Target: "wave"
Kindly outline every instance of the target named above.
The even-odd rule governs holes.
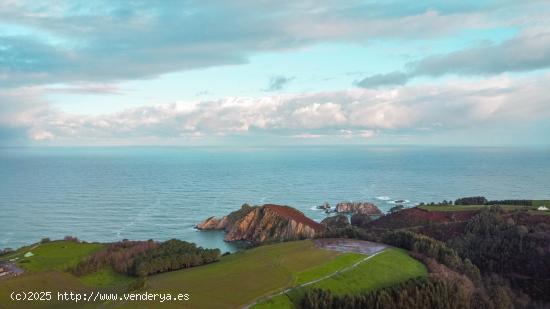
[[[388,203],[393,204],[407,204],[411,202],[412,201],[404,199],[402,200],[394,200],[388,201]]]
[[[380,196],[376,197],[376,199],[384,201],[388,201],[392,199],[391,198],[387,196]]]

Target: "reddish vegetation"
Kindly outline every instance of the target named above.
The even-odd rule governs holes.
[[[301,212],[291,207],[287,206],[283,206],[271,204],[267,204],[263,206],[267,209],[272,211],[276,213],[280,216],[287,219],[292,220],[297,222],[308,226],[312,228],[317,232],[323,231],[325,226],[307,217]]]
[[[459,222],[467,221],[474,216],[479,213],[479,210],[465,211],[429,211],[419,208],[409,208],[381,218],[370,223],[368,227],[381,228],[402,228],[420,226],[436,223]]]
[[[507,216],[512,217],[516,219],[518,224],[530,226],[542,223],[550,224],[550,217],[549,215],[539,214],[530,214],[526,212],[520,212],[516,214],[511,214]]]
[[[133,258],[136,256],[159,246],[159,244],[151,240],[149,241],[125,241],[113,243],[76,265],[72,270],[77,275],[82,275],[96,271],[105,266],[109,265],[116,271],[120,273],[127,273],[133,262]]]
[[[410,229],[412,231],[417,232],[428,236],[441,241],[446,241],[455,237],[462,235],[465,231],[467,221],[460,222],[449,222],[441,223],[433,225],[426,225],[419,227]]]

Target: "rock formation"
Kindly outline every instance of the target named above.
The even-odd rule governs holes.
[[[350,224],[349,220],[347,216],[347,215],[342,214],[338,214],[338,215],[328,217],[321,221],[321,225],[322,224],[326,227],[331,229],[338,228],[345,228],[349,226]]]
[[[225,230],[226,234],[224,239],[227,241],[248,241],[254,243],[263,243],[268,242],[293,240],[309,238],[313,238],[316,234],[324,231],[324,226],[312,220],[296,209],[286,206],[274,205],[270,204],[252,207],[245,204],[241,209],[219,219],[211,217],[196,226],[199,229],[206,229]]]
[[[243,204],[239,210],[231,212],[230,214],[219,219],[214,217],[210,217],[204,221],[196,225],[196,228],[200,230],[225,230],[226,232],[239,220],[255,208],[247,204]]]
[[[383,215],[382,211],[376,206],[374,204],[366,202],[341,202],[336,205],[336,212],[341,213],[346,213],[372,215]]]
[[[214,217],[210,217],[201,223],[199,223],[196,227],[197,229],[202,230],[220,230],[224,229],[227,225],[228,219],[227,221],[227,216],[225,216],[220,219],[218,219]]]

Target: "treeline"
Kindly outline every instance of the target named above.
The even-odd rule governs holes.
[[[508,205],[529,206],[533,206],[533,200],[527,199],[518,199],[496,200],[488,200],[482,196],[477,196],[473,197],[465,197],[457,199],[454,203],[456,205]]]
[[[485,205],[488,201],[485,197],[481,196],[476,196],[474,197],[465,197],[455,200],[454,204],[457,205]]]
[[[197,246],[193,243],[173,239],[168,241],[160,243],[151,240],[147,241],[124,241],[111,244],[104,249],[98,252],[74,266],[71,270],[74,274],[79,276],[97,271],[102,268],[108,266],[112,267],[116,272],[128,275],[137,276],[145,276],[151,274],[191,267],[213,262],[219,260],[220,254],[220,249],[205,249]]]
[[[366,308],[389,309],[423,309],[427,308],[450,309],[463,309],[467,308],[482,309],[501,309],[514,308],[516,300],[503,288],[496,286],[487,293],[478,290],[473,291],[459,282],[430,277],[419,279],[413,279],[395,286],[353,295],[335,295],[328,290],[314,289],[307,290],[300,304],[301,309],[347,309]]]
[[[491,200],[486,203],[486,205],[509,205],[528,206],[533,206],[533,200]]]
[[[130,274],[137,276],[144,276],[152,274],[192,267],[218,261],[221,253],[219,249],[205,249],[197,246],[193,243],[173,239],[162,243],[162,245],[147,251],[143,254],[137,256],[134,261]]]
[[[132,241],[124,240],[124,241],[113,243],[89,257],[79,263],[71,269],[74,274],[80,276],[94,272],[106,266],[112,267],[116,272],[124,274],[130,274],[132,268],[134,263],[134,258],[140,254],[159,246],[159,243],[152,241],[154,240],[144,241]]]
[[[480,270],[468,259],[463,259],[458,255],[456,251],[446,245],[445,243],[423,235],[408,231],[398,230],[386,232],[382,236],[382,242],[414,252],[432,258],[451,269],[467,276],[472,282],[477,283],[481,282]]]

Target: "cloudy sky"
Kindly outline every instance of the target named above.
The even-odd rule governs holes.
[[[550,2],[541,0],[433,1],[280,1],[237,0],[227,1],[33,1],[5,0],[0,3],[0,145],[137,145],[402,144],[473,145],[550,145]]]

